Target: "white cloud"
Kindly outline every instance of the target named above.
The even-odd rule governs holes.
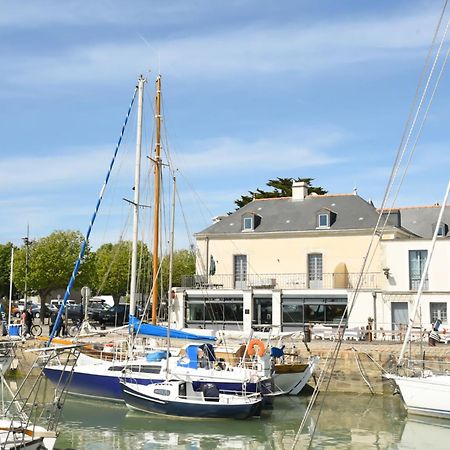
[[[10,189],[17,191],[27,191],[36,192],[37,190],[58,189],[62,186],[83,186],[83,182],[94,183],[101,187],[112,155],[112,147],[104,146],[100,147],[88,147],[59,150],[50,155],[46,155],[7,157],[0,159],[0,186],[3,190]],[[129,162],[119,160],[117,164],[132,164]]]
[[[432,12],[422,13],[405,16],[358,18],[341,22],[323,21],[307,26],[300,26],[287,23],[282,24],[240,27],[232,25],[224,30],[209,33],[203,30],[201,35],[192,34],[181,37],[164,37],[158,40],[143,36],[148,45],[136,34],[133,41],[117,43],[113,42],[63,48],[53,55],[31,54],[9,59],[4,75],[10,83],[45,84],[55,84],[79,82],[98,82],[109,83],[135,76],[144,70],[158,68],[160,58],[162,72],[173,76],[192,77],[250,77],[256,74],[281,74],[291,71],[305,75],[314,74],[322,70],[342,68],[353,64],[384,60],[395,61],[394,67],[401,63],[403,58],[412,59],[421,58],[417,50],[426,48],[431,40],[431,35],[436,23],[436,14]]]
[[[223,171],[232,171],[229,173],[236,173],[244,171],[265,169],[269,167],[272,171],[301,168],[334,164],[343,160],[329,155],[318,146],[310,146],[303,144],[297,144],[293,142],[283,142],[282,138],[273,137],[273,140],[259,140],[252,142],[246,142],[241,140],[229,138],[223,138],[205,142],[197,143],[192,148],[205,148],[201,151],[188,151],[183,155],[177,155],[176,163],[182,171],[192,173],[202,173],[206,176],[214,176],[214,173],[223,173]]]
[[[189,12],[189,6],[185,2],[153,4],[150,15],[147,1],[133,0],[132,4],[118,0],[96,0],[92,2],[87,2],[83,0],[35,0],[24,2],[12,2],[8,0],[1,0],[0,25],[14,27],[31,28],[48,25],[90,25],[113,24],[119,25],[127,23],[158,23],[162,20],[178,22]]]

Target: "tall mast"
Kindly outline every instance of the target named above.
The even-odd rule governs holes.
[[[11,252],[10,279],[9,294],[9,298],[8,319],[8,332],[9,334],[9,329],[11,322],[12,299],[13,291],[13,280],[14,260],[14,246],[15,245],[11,244]]]
[[[156,80],[155,120],[156,122],[156,136],[155,159],[155,181],[154,204],[154,224],[153,247],[153,278],[152,301],[152,324],[156,325],[158,305],[158,295],[159,251],[159,236],[160,214],[160,190],[161,164],[160,160],[161,148],[161,76],[159,75]]]
[[[173,188],[172,211],[171,229],[170,236],[170,242],[169,265],[169,281],[168,290],[167,313],[167,337],[168,337],[166,365],[166,377],[169,373],[169,360],[168,356],[170,353],[170,341],[171,319],[171,314],[173,298],[172,285],[173,287],[173,264],[174,242],[175,215],[176,195],[176,178],[174,175],[173,180]]]
[[[447,187],[437,221],[431,243],[431,247],[422,273],[412,312],[409,316],[409,320],[407,329],[400,354],[398,360],[397,365],[401,364],[403,360],[405,351],[410,339],[412,329],[422,294],[425,281],[427,277],[429,267],[431,262],[431,258],[434,250],[438,234],[438,231],[442,222],[444,211],[447,205],[447,202],[450,190],[450,178]]]
[[[134,200],[133,205],[134,210],[133,219],[132,253],[131,264],[130,297],[130,316],[135,316],[136,302],[137,269],[137,255],[138,237],[139,215],[140,191],[141,156],[142,138],[143,105],[144,84],[146,81],[142,74],[138,80],[138,100],[137,123],[136,149],[135,162]]]

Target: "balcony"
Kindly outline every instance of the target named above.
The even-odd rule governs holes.
[[[309,279],[308,274],[295,273],[297,274],[248,274],[242,277],[238,280],[231,274],[206,276],[202,275],[186,276],[182,278],[182,288],[210,289],[285,289],[353,289],[357,287],[360,277],[360,273],[324,273],[320,276],[313,279]],[[362,289],[381,289],[382,281],[381,273],[377,272],[362,274],[359,287]]]

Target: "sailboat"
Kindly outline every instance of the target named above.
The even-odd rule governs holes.
[[[79,355],[79,344],[56,348],[35,349],[39,355],[19,387],[14,394],[3,374],[0,372],[2,395],[2,404],[3,408],[0,423],[0,448],[7,450],[11,449],[50,450],[54,448],[58,434],[57,430],[67,391],[67,383],[61,380],[56,386],[51,397],[44,392],[46,388],[42,371],[46,365],[55,359],[63,359],[73,366]],[[40,367],[40,373],[36,374],[33,367]],[[4,400],[9,397],[9,401]]]
[[[213,383],[220,390],[224,390],[241,392],[245,385],[248,392],[271,391],[270,361],[266,360],[264,371],[242,367],[231,367],[227,370],[215,367],[215,359],[212,355],[207,365],[201,367],[197,357],[201,345],[216,341],[215,337],[188,333],[178,330],[171,330],[154,324],[141,324],[135,316],[136,298],[136,271],[140,193],[140,170],[144,84],[146,80],[141,75],[136,88],[138,99],[135,180],[135,189],[133,205],[134,211],[133,228],[132,263],[130,295],[130,331],[134,334],[150,337],[168,338],[168,336],[193,342],[184,349],[184,355],[163,357],[160,352],[145,352],[139,356],[131,344],[129,345],[127,358],[108,361],[102,360],[85,355],[81,355],[71,377],[69,392],[80,395],[119,401],[123,400],[119,379],[126,372],[128,378],[144,385],[164,382],[167,370],[180,379],[187,376],[193,381],[195,389],[201,389],[204,384]],[[155,229],[159,227],[159,199],[160,133],[161,77],[158,77],[156,83],[156,128],[155,189]],[[57,324],[69,295],[93,225],[112,167],[112,161],[103,186],[78,259],[64,297],[63,303],[57,317],[54,329],[58,328]],[[63,365],[46,366],[45,375],[54,382],[67,376],[67,368]],[[152,322],[156,322],[157,312],[156,308],[157,302],[156,298],[158,272],[154,272],[152,295]],[[157,247],[154,251],[153,269],[158,268]],[[134,96],[122,131],[121,138],[134,100]],[[157,234],[153,241],[158,241]],[[52,332],[49,342],[54,337]],[[189,362],[185,363],[186,358]]]
[[[161,383],[157,383],[144,386],[139,384],[121,381],[121,385],[125,402],[129,408],[145,412],[174,416],[198,418],[223,418],[246,419],[250,417],[260,415],[262,408],[262,396],[258,393],[236,395],[236,393],[221,393],[215,385],[205,385],[201,391],[194,390],[192,381],[174,380],[168,380]]]
[[[263,402],[262,396],[258,393],[247,394],[246,392],[234,393],[221,393],[215,384],[204,384],[201,389],[194,389],[194,382],[187,376],[182,379],[171,379],[169,359],[167,357],[166,378],[165,382],[144,385],[124,380],[120,381],[124,401],[129,408],[145,412],[174,416],[197,418],[225,418],[246,419],[255,415],[260,415]],[[171,313],[172,306],[169,295],[168,315],[167,356],[170,352],[170,335]],[[172,261],[174,237],[172,221],[170,261]],[[212,355],[214,351],[212,345],[203,347],[206,354]],[[171,292],[171,281],[169,281],[169,292]],[[198,355],[194,348],[194,356]]]
[[[450,189],[450,179],[447,188],[441,208],[431,244],[431,251],[424,268],[415,301],[412,313],[409,319],[408,326],[397,365],[400,370],[407,372],[403,375],[397,374],[387,374],[386,378],[394,381],[400,392],[405,406],[408,412],[414,414],[439,417],[450,419],[450,373],[437,373],[434,371],[422,368],[415,368],[410,365],[403,367],[405,351],[410,339],[413,326],[420,302],[424,284],[426,279],[439,228],[447,202]]]

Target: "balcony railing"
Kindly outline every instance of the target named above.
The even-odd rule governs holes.
[[[296,273],[298,274],[249,274],[239,279],[230,274],[220,275],[220,274],[209,276],[202,275],[186,276],[182,279],[182,287],[187,288],[210,289],[245,289],[252,288],[257,289],[272,288],[281,289],[352,289],[356,288],[361,275],[358,273],[324,273],[314,278],[310,278],[307,274]],[[360,289],[377,289],[381,288],[381,273],[376,272],[372,273],[367,273],[362,275],[360,285]]]

